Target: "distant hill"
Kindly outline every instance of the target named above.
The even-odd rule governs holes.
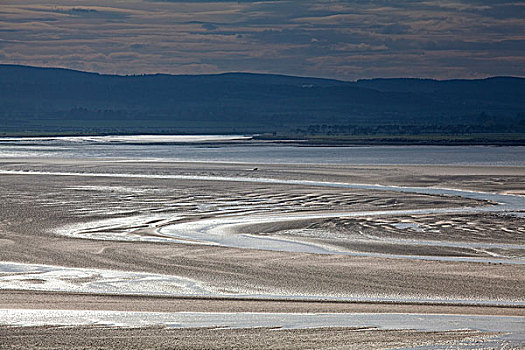
[[[167,75],[163,74],[128,76],[107,75],[52,68],[42,68],[12,65],[0,65],[0,133],[240,133],[287,132],[311,134],[373,134],[525,132],[525,78],[499,77],[477,80],[377,79],[348,82],[335,80],[262,74],[234,73],[211,75]]]

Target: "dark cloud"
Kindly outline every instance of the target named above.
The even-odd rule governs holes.
[[[217,29],[218,27],[215,25],[211,23],[204,23],[200,26],[204,29],[208,31],[212,31]]]
[[[398,23],[393,23],[395,24],[390,24],[378,27],[378,32],[382,33],[383,34],[404,34],[408,33],[411,28],[410,26]]]
[[[523,20],[525,17],[525,3],[500,3],[494,2],[486,8],[473,10],[473,12],[485,17],[493,18],[498,19],[519,19]]]
[[[72,8],[58,8],[54,10],[54,12],[71,15],[72,16],[86,18],[109,19],[123,19],[129,16],[125,14],[120,12],[110,11],[103,11],[90,8],[74,7]]]
[[[147,45],[140,43],[134,43],[136,44],[132,44],[128,47],[131,49],[136,50],[141,50],[147,47],[145,46]]]
[[[19,23],[38,22],[53,22],[58,20],[55,18],[35,17],[32,18],[30,17],[26,18],[21,18],[13,19],[9,22],[15,23]]]

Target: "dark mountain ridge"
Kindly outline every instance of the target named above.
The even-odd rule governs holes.
[[[472,80],[390,79],[374,79],[351,82],[326,79],[250,73],[228,73],[212,75],[175,75],[161,74],[125,76],[90,73],[58,68],[45,68],[10,65],[0,65],[0,132],[7,133],[77,133],[125,133],[144,132],[167,133],[296,132],[303,133],[322,132],[351,134],[372,133],[443,132],[444,128],[451,132],[516,132],[525,129],[525,78],[499,77]]]

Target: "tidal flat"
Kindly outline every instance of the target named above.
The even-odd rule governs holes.
[[[153,348],[157,349],[190,348],[377,348],[443,349],[448,348],[524,348],[525,327],[525,167],[521,165],[414,165],[354,164],[214,162],[105,157],[38,157],[13,155],[0,159],[0,312],[0,348]]]

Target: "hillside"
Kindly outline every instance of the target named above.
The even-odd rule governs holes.
[[[324,79],[245,73],[232,73],[213,75],[150,75],[128,76],[104,75],[63,69],[0,65],[0,134],[29,133],[229,133],[237,132],[252,133],[264,132],[322,134],[379,134],[525,132],[525,78],[500,77],[477,80],[378,79],[349,82]]]

